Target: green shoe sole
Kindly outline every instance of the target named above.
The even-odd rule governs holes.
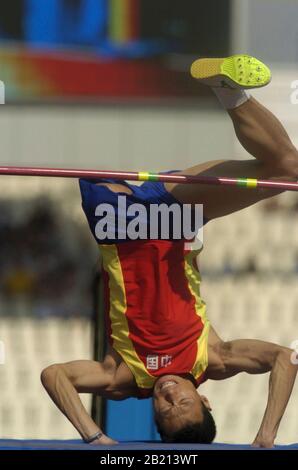
[[[256,58],[246,55],[235,55],[225,58],[211,58],[199,59],[194,62],[191,67],[191,76],[205,84],[214,87],[247,88],[256,88],[263,87],[269,84],[271,80],[271,72],[268,67]]]

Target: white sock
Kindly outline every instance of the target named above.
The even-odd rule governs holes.
[[[230,109],[234,109],[240,106],[250,99],[251,97],[250,93],[249,93],[245,90],[241,89],[219,88],[212,88],[214,92],[224,108],[228,110]]]

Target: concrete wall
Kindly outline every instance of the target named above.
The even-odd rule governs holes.
[[[228,119],[224,114],[213,111],[204,112],[199,109],[160,108],[116,107],[2,107],[0,117],[0,142],[1,162],[7,164],[41,165],[80,167],[95,167],[105,169],[162,169],[188,166],[207,159],[229,156],[233,145],[233,131]]]
[[[233,48],[234,52],[245,51],[253,55],[257,55],[270,62],[277,62],[298,63],[298,4],[297,0],[234,0],[233,29]]]

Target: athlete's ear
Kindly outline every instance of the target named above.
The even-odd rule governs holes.
[[[200,395],[201,399],[201,400],[206,407],[209,411],[212,411],[212,409],[209,401],[206,396],[202,395]]]

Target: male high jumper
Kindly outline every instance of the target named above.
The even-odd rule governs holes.
[[[115,443],[93,421],[82,404],[78,393],[93,393],[112,400],[123,400],[130,397],[146,398],[152,396],[156,423],[163,440],[167,442],[188,442],[211,443],[215,437],[216,429],[208,400],[197,391],[200,384],[208,379],[223,380],[242,372],[253,374],[270,373],[268,401],[264,416],[253,445],[268,448],[272,447],[295,382],[297,367],[291,359],[293,353],[290,349],[266,342],[248,339],[225,341],[220,338],[208,321],[205,304],[200,296],[200,276],[195,262],[198,252],[186,249],[183,237],[177,240],[171,235],[166,239],[131,240],[126,234],[116,232],[109,240],[99,240],[96,227],[102,216],[97,209],[100,204],[110,204],[119,219],[124,216],[118,206],[118,195],[125,196],[127,207],[137,203],[148,208],[151,204],[204,204],[204,223],[240,210],[277,194],[277,190],[236,188],[206,185],[152,182],[148,181],[139,186],[112,180],[80,180],[84,210],[92,232],[101,249],[105,284],[105,305],[109,346],[103,362],[81,361],[53,365],[42,371],[41,380],[51,398],[79,432],[86,443],[107,445]],[[271,77],[270,70],[257,59],[243,54],[223,59],[200,59],[191,66],[192,77],[212,88],[232,119],[237,137],[247,152],[255,158],[244,161],[225,160],[211,161],[187,169],[177,174],[295,180],[298,176],[298,153],[280,122],[245,90],[268,85]],[[150,220],[143,222],[148,227]]]

